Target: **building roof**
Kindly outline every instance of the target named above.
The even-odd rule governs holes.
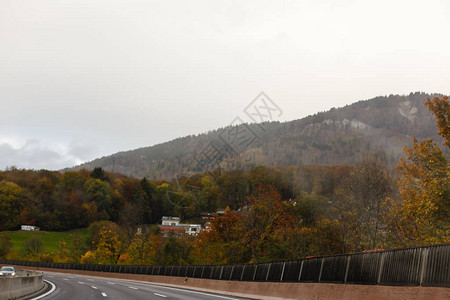
[[[164,217],[163,215],[162,220],[174,220],[179,221],[180,219],[179,217],[165,216]]]
[[[179,232],[183,233],[185,232],[185,228],[182,226],[172,226],[162,225],[158,225],[159,227],[162,231],[173,232]]]

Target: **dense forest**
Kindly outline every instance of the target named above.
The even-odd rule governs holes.
[[[37,239],[26,242],[21,253],[10,252],[11,242],[7,233],[0,233],[0,257],[68,262],[116,264],[212,264],[256,262],[293,259],[310,256],[449,242],[450,224],[450,171],[447,153],[450,147],[450,105],[447,96],[425,101],[426,106],[435,116],[435,129],[444,140],[443,145],[438,145],[432,139],[419,140],[413,137],[411,145],[403,148],[404,157],[399,160],[395,170],[391,168],[387,156],[380,152],[364,153],[356,165],[321,166],[317,165],[281,167],[256,166],[249,169],[226,170],[219,168],[209,172],[180,176],[170,180],[137,179],[106,171],[98,167],[91,171],[87,170],[60,172],[9,169],[0,173],[0,231],[15,230],[22,224],[38,225],[44,230],[60,231],[89,226],[89,238],[85,241],[62,241],[59,250],[54,253],[42,253],[42,242]],[[209,230],[203,230],[198,237],[162,235],[154,224],[158,223],[163,215],[178,216],[185,222],[201,222],[200,212],[214,212],[219,208],[225,208],[225,215],[212,218]],[[144,233],[136,233],[136,227],[148,224]]]
[[[203,172],[217,168],[228,170],[239,169],[247,170],[258,165],[273,167],[300,165],[354,165],[362,159],[361,153],[370,152],[381,152],[386,158],[389,165],[394,166],[402,154],[402,147],[406,144],[410,145],[413,136],[422,139],[431,138],[441,145],[443,139],[436,133],[433,115],[422,105],[426,98],[436,96],[422,93],[412,93],[407,96],[392,95],[359,102],[340,108],[336,108],[301,119],[282,123],[274,122],[259,124],[249,124],[217,129],[204,134],[180,138],[162,144],[130,151],[122,152],[95,160],[72,169],[77,170],[85,169],[92,170],[96,167],[101,167],[106,170],[141,178],[169,180],[184,173]],[[235,140],[223,139],[224,135],[236,137],[239,133],[251,141],[247,144],[241,145],[233,148]],[[211,162],[205,158],[205,151],[219,149],[221,158]],[[230,145],[235,151],[230,151]]]
[[[146,179],[138,179],[108,172],[96,167],[93,171],[70,171],[62,173],[44,170],[37,171],[11,168],[0,173],[0,185],[1,205],[0,230],[18,230],[22,224],[39,226],[42,230],[59,231],[85,227],[96,221],[109,220],[125,226],[134,227],[139,224],[160,224],[162,216],[178,216],[184,221],[198,221],[201,212],[215,212],[218,208],[236,210],[246,205],[247,198],[260,186],[265,185],[272,186],[283,199],[292,201],[311,195],[331,200],[337,188],[354,168],[349,166],[308,166],[273,168],[262,166],[257,166],[248,171],[236,170],[230,171],[216,170],[212,172],[177,178],[171,181],[154,181]]]

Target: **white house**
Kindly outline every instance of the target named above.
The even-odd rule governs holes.
[[[180,226],[180,219],[179,217],[163,216],[162,219],[162,225],[165,226]]]
[[[160,226],[160,230],[174,233],[175,232],[178,234],[182,234],[183,232],[188,235],[197,235],[202,229],[202,225],[200,224],[181,224],[180,221],[180,217],[163,216],[161,221],[162,225]]]
[[[40,229],[40,228],[36,226],[26,225],[21,225],[21,230],[24,231],[39,231]]]

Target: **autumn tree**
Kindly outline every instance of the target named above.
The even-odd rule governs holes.
[[[138,180],[130,178],[123,178],[120,185],[117,190],[123,201],[123,206],[120,210],[119,215],[119,224],[128,230],[127,231],[130,235],[130,239],[132,236],[132,232],[135,226],[139,224],[148,224],[152,218],[151,202],[149,200],[147,192],[142,189],[142,182]]]
[[[247,176],[245,172],[241,170],[233,170],[231,171],[223,172],[217,179],[218,190],[219,188],[218,195],[219,199],[217,205],[220,207],[226,207],[228,206],[232,209],[237,209],[243,206],[248,192],[248,180]]]
[[[334,247],[337,253],[344,253],[361,251],[362,231],[361,225],[359,221],[358,214],[356,207],[354,204],[354,198],[350,195],[349,190],[346,184],[344,184],[336,189],[333,199],[332,205],[326,217],[320,220],[318,227],[320,228],[320,240],[327,240],[331,235],[338,240],[338,247]]]
[[[76,237],[71,236],[70,238],[71,242],[71,246],[69,249],[69,253],[70,261],[75,263],[79,263],[81,258],[83,254],[85,254],[88,249],[88,245],[86,243],[86,239],[82,238],[79,236],[74,236]]]
[[[275,258],[268,245],[274,243],[283,244],[289,236],[290,231],[296,224],[291,203],[281,200],[281,195],[271,186],[266,185],[258,187],[247,199],[248,210],[243,213],[242,224],[244,232],[243,237],[251,251],[253,262],[269,260]],[[277,257],[285,255],[278,253]],[[277,249],[277,252],[284,251],[281,249]]]
[[[24,209],[26,202],[27,202],[24,195],[23,190],[20,186],[13,182],[4,181],[0,181],[0,230],[7,230],[16,229],[19,225],[20,215]]]
[[[158,200],[157,202],[156,191],[156,185],[149,180],[145,178],[144,178],[140,181],[140,185],[142,189],[146,196],[145,200],[148,204],[149,210],[150,208],[150,212],[148,215],[148,222],[151,224],[157,224],[163,215],[162,212],[161,204]]]
[[[224,216],[215,216],[210,222],[210,228],[201,232],[195,242],[191,255],[195,264],[225,264],[244,263],[250,261],[250,251],[242,237],[245,232],[241,222],[241,215],[226,208]]]
[[[295,212],[301,219],[301,226],[313,226],[322,218],[324,214],[327,210],[329,206],[329,198],[313,193],[310,194],[302,192],[295,200]]]
[[[261,186],[266,185],[270,185],[274,189],[285,199],[293,198],[292,189],[289,185],[286,176],[277,168],[271,168],[261,165],[252,168],[248,173],[248,177],[251,190],[257,190]]]
[[[122,253],[124,245],[123,241],[119,232],[107,229],[101,229],[98,233],[98,239],[94,250],[86,252],[86,254],[81,257],[81,263],[87,263],[110,264],[116,264],[118,261],[121,253]]]
[[[161,235],[153,232],[148,235],[141,233],[136,233],[130,244],[124,253],[119,257],[119,262],[124,264],[147,265],[153,265],[157,264],[160,260],[162,251],[163,243]]]
[[[91,171],[90,177],[98,179],[102,181],[109,181],[109,179],[107,175],[105,174],[104,170],[100,167],[95,167],[92,172]]]
[[[390,172],[385,157],[380,154],[363,154],[363,159],[335,191],[330,212],[331,218],[329,219],[338,222],[334,224],[330,223],[326,226],[329,228],[334,227],[335,233],[341,242],[339,247],[340,251],[359,251],[370,249],[380,248],[382,244],[386,229],[385,219],[384,217],[388,209],[385,199],[393,194],[395,181]]]
[[[381,248],[381,234],[385,228],[383,221],[383,216],[386,212],[385,199],[392,194],[394,186],[394,181],[389,171],[385,157],[379,154],[365,154],[362,160],[354,171],[350,176],[350,192],[353,199],[354,210],[360,226],[362,236],[361,243],[361,250],[368,249]]]
[[[96,178],[92,178],[87,180],[84,186],[87,196],[89,202],[95,202],[97,208],[100,214],[100,219],[108,220],[110,218],[109,213],[111,208],[112,202],[112,190],[110,184],[106,182]]]
[[[182,238],[178,238],[173,235],[169,235],[162,248],[160,263],[164,265],[184,265],[188,264],[188,260],[189,256],[190,246],[187,240]]]
[[[148,248],[147,257],[149,260],[149,264],[158,264],[161,260],[163,241],[162,237],[160,233],[159,233],[154,232],[149,234],[147,238]]]
[[[444,145],[448,148],[450,148],[450,102],[447,96],[440,98],[429,99],[429,98],[425,101],[425,105],[429,110],[431,112],[435,115],[436,120],[436,124],[439,130],[438,134],[444,138]]]
[[[55,207],[55,200],[53,196],[51,195],[54,193],[55,189],[55,185],[52,181],[52,180],[47,177],[44,177],[37,180],[34,193],[42,206],[42,210],[51,212],[54,211]]]
[[[420,142],[414,137],[412,146],[403,149],[406,158],[401,158],[397,167],[401,177],[399,181],[399,190],[402,201],[398,202],[393,201],[393,208],[389,217],[396,242],[403,246],[409,246],[435,243],[450,242],[450,228],[449,218],[450,214],[450,171],[448,159],[434,141],[430,139]],[[447,96],[442,98],[426,99],[425,104],[435,116],[439,133],[444,139],[444,146],[448,152],[450,145],[450,105]]]
[[[91,250],[95,250],[100,242],[101,238],[101,232],[111,231],[112,232],[117,235],[120,241],[124,241],[125,239],[125,235],[122,230],[116,223],[108,221],[99,221],[92,223],[89,227],[89,233],[88,240]]]
[[[62,239],[59,243],[59,245],[58,250],[54,253],[52,253],[52,257],[54,262],[63,263],[70,263],[71,261],[70,252],[67,242],[63,240]]]
[[[217,184],[211,177],[206,175],[201,178],[201,192],[199,198],[200,203],[202,211],[206,211],[211,212],[216,210],[219,206],[218,201],[218,194],[219,190]]]
[[[70,171],[63,173],[63,174],[58,184],[58,188],[60,193],[67,191],[79,190],[83,190],[83,187],[87,179],[85,175],[81,172]]]

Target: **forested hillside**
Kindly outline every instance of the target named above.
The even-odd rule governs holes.
[[[417,92],[406,96],[392,95],[359,102],[340,108],[336,108],[297,120],[282,123],[274,122],[246,127],[242,125],[238,128],[222,128],[203,134],[184,137],[150,147],[119,153],[92,161],[73,168],[72,170],[91,169],[101,167],[106,170],[137,177],[146,177],[150,179],[170,179],[179,174],[193,172],[200,172],[218,167],[229,170],[239,168],[246,170],[260,164],[273,167],[278,166],[303,165],[317,164],[322,165],[334,165],[341,164],[354,165],[361,160],[361,154],[367,152],[380,152],[385,154],[390,165],[394,165],[400,156],[402,147],[406,144],[411,144],[411,138],[415,136],[420,139],[432,138],[440,144],[442,140],[435,131],[434,118],[423,105],[425,99],[437,96]],[[250,144],[235,151],[225,151],[225,158],[220,160],[217,165],[205,165],[202,161],[201,155],[212,143],[216,148],[223,149],[227,146],[220,137],[228,131],[241,132],[246,130],[256,136]]]

